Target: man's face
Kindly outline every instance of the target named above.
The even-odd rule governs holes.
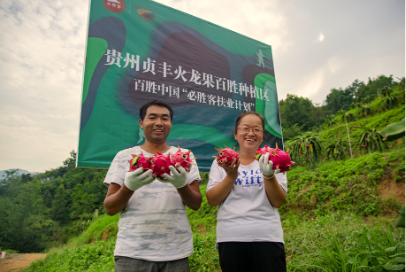
[[[172,124],[171,121],[170,114],[169,110],[165,107],[157,106],[158,105],[153,105],[147,108],[146,115],[143,120],[139,120],[139,123],[144,132],[146,140],[152,143],[165,143],[168,136],[170,132]]]

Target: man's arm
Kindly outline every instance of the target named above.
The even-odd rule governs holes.
[[[183,187],[178,189],[177,190],[181,197],[184,204],[188,206],[190,208],[196,211],[200,208],[202,200],[202,196],[199,187],[198,180],[194,180],[191,184],[187,184]]]
[[[133,194],[135,192],[128,189],[123,183],[123,186],[119,186],[121,185],[115,183],[111,183],[108,188],[108,191],[104,201],[104,206],[107,214],[112,216],[122,211],[126,206],[129,200]]]

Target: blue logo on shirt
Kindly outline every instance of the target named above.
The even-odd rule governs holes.
[[[263,176],[262,175],[262,171],[259,169],[258,168],[255,172],[254,170],[248,171],[239,171],[239,174],[237,179],[235,183],[235,185],[239,185],[243,187],[262,186],[263,182],[262,181]]]

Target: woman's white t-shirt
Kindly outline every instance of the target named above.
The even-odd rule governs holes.
[[[265,190],[262,172],[259,166],[259,162],[256,160],[249,165],[240,165],[238,170],[239,174],[234,186],[230,193],[222,204],[219,205],[217,216],[217,243],[224,242],[254,242],[258,241],[279,242],[284,243],[280,217],[277,209],[272,206],[267,197]],[[217,164],[215,159],[210,170],[209,180],[206,192],[221,182],[226,176],[225,170]],[[287,192],[287,178],[286,174],[276,174],[275,177],[283,189]]]

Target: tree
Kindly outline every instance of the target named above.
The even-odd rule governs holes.
[[[388,149],[387,145],[386,144],[383,140],[384,136],[379,132],[377,132],[375,128],[371,129],[370,128],[362,127],[363,129],[362,133],[359,136],[357,143],[359,149],[361,150],[365,150],[370,153],[373,152],[378,151],[382,152],[384,149]]]
[[[372,102],[374,99],[374,95],[369,95],[365,96],[362,100],[363,103],[366,104]]]
[[[392,93],[392,89],[388,86],[385,86],[379,90],[379,93],[383,96],[387,96],[391,94]]]
[[[361,107],[359,111],[359,115],[361,116],[365,116],[367,117],[368,115],[372,115],[374,112],[372,108],[368,105],[365,105]]]
[[[65,224],[67,222],[68,218],[68,212],[67,208],[68,198],[68,194],[65,189],[63,184],[61,184],[56,191],[56,194],[52,204],[51,211],[52,219],[61,223],[61,224]]]
[[[282,123],[283,128],[293,127],[296,123],[299,127],[303,127],[303,130],[308,130],[316,124],[315,119],[313,114],[314,106],[312,102],[308,98],[299,97],[295,95],[288,94],[286,99],[279,102],[280,111]]]
[[[380,105],[381,109],[385,109],[390,110],[398,105],[398,101],[397,98],[390,95],[388,95],[384,97],[380,103]]]
[[[283,137],[284,141],[287,141],[303,133],[303,129],[304,125],[303,123],[300,127],[298,124],[294,124],[293,126],[285,128],[283,128]]]
[[[354,102],[350,104],[350,108],[353,109],[358,108],[362,106],[361,103],[357,102],[354,101]]]
[[[332,158],[335,160],[340,160],[345,159],[346,153],[348,153],[348,149],[350,149],[347,143],[342,141],[343,140],[339,140],[339,141],[328,144],[326,148],[326,154],[327,158],[331,157]]]
[[[292,158],[296,161],[301,161],[303,156],[305,159],[305,163],[308,161],[312,167],[313,165],[313,160],[319,158],[323,149],[321,144],[321,140],[319,139],[317,134],[308,132],[303,134],[294,138],[286,143]]]
[[[353,88],[350,86],[343,90],[341,88],[339,89],[331,89],[329,94],[327,95],[326,100],[328,106],[334,113],[342,109],[346,110],[350,108],[350,106],[354,99],[354,92]]]
[[[327,121],[324,123],[324,127],[328,127],[327,128],[331,127],[336,124],[335,117],[335,115],[327,115],[329,116],[325,116],[327,117]]]

